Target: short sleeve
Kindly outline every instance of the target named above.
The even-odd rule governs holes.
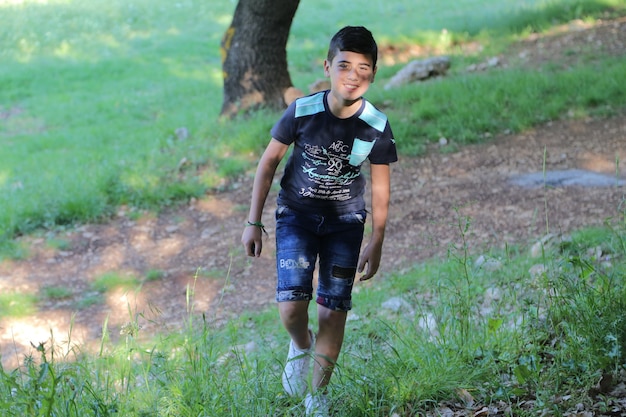
[[[395,140],[389,123],[387,122],[384,130],[380,138],[378,138],[369,157],[370,163],[375,164],[389,164],[397,161],[398,159]]]
[[[293,143],[296,137],[295,109],[296,103],[295,101],[290,104],[281,117],[272,128],[270,133],[273,138],[286,145],[289,145]]]

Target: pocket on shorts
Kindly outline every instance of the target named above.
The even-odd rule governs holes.
[[[354,224],[365,224],[367,217],[367,213],[364,209],[359,211],[349,213],[339,216],[339,220],[341,223]]]
[[[291,213],[291,209],[288,206],[284,205],[279,205],[276,210],[275,215],[276,220],[286,215]]]

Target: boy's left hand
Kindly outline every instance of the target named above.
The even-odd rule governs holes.
[[[260,257],[262,250],[262,229],[259,227],[253,226],[255,227],[250,226],[245,228],[241,240],[245,251],[247,256],[252,257]]]
[[[371,241],[365,248],[362,253],[359,262],[357,269],[357,273],[362,273],[364,269],[366,273],[359,278],[360,281],[365,281],[371,279],[377,272],[379,268],[382,254],[382,243],[374,242]],[[367,263],[367,269],[364,268]]]

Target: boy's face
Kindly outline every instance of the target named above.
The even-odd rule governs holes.
[[[335,56],[331,62],[325,59],[324,66],[325,76],[330,77],[331,85],[331,93],[339,100],[349,103],[356,101],[367,91],[370,85],[374,80],[377,68],[373,66],[372,59],[367,55],[354,52],[344,51],[339,51]]]

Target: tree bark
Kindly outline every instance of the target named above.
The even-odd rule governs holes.
[[[292,95],[294,90],[288,70],[286,46],[292,22],[300,0],[239,0],[230,26],[224,34],[221,44],[222,62],[224,85],[224,100],[220,116],[232,117],[239,113],[263,107],[282,109],[287,105],[286,95]]]

